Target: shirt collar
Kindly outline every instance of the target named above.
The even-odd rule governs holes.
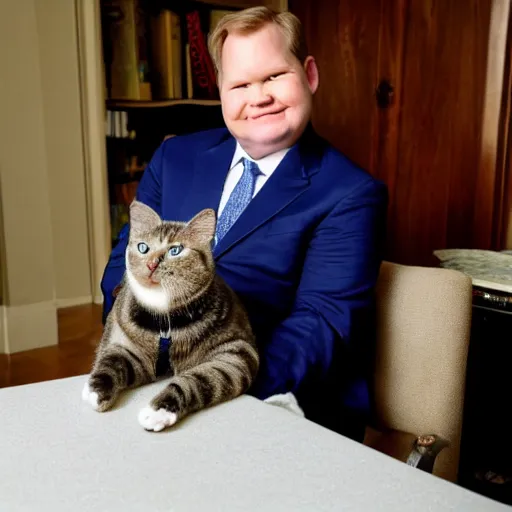
[[[237,141],[235,152],[231,163],[230,170],[239,163],[242,158],[246,158],[253,161],[257,164],[260,171],[266,176],[272,174],[284,157],[290,148],[283,149],[257,160],[250,157]]]

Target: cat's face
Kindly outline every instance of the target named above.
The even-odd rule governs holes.
[[[215,271],[210,245],[214,236],[216,220],[214,211],[209,209],[202,211],[187,223],[162,221],[153,209],[135,200],[130,207],[130,235],[126,255],[126,263],[128,282],[137,299],[147,307],[162,312],[184,305],[202,294],[212,281]]]

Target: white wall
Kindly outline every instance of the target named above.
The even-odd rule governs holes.
[[[5,313],[6,351],[12,352],[57,343],[56,308],[58,301],[90,300],[91,295],[86,216],[83,155],[77,64],[78,60],[74,3],[70,0],[19,0],[0,2],[0,61],[2,65],[0,84],[0,201],[3,222],[1,226],[4,250],[0,255]]]

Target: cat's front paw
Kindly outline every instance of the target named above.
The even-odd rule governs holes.
[[[157,432],[162,430],[167,427],[174,425],[177,420],[177,415],[162,408],[156,410],[150,406],[148,406],[139,411],[138,420],[141,426],[148,430]]]
[[[111,389],[104,386],[94,378],[90,378],[84,385],[82,392],[82,399],[91,405],[93,409],[99,412],[103,412],[111,408],[115,401],[116,397]]]
[[[89,382],[85,382],[82,392],[82,398],[84,401],[89,403],[93,408],[93,409],[97,410],[98,406],[98,394],[90,389]]]

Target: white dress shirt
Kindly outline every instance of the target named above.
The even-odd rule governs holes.
[[[225,182],[218,211],[219,218],[232,192],[242,175],[244,170],[243,165],[242,158],[246,158],[255,162],[258,166],[261,172],[256,179],[253,197],[258,193],[280,163],[290,148],[287,148],[266,156],[258,160],[251,158],[237,141],[236,147],[229,171],[227,176]]]

